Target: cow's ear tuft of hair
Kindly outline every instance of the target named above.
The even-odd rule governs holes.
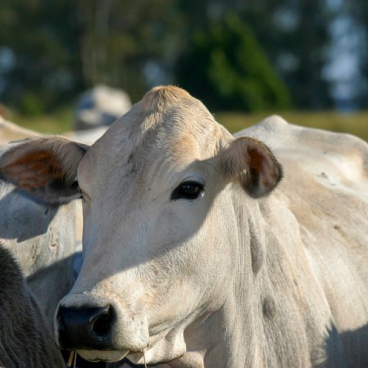
[[[233,140],[230,145],[220,155],[220,160],[221,170],[224,174],[226,179],[234,180],[239,180],[241,185],[248,195],[254,198],[260,198],[270,193],[275,188],[282,178],[282,167],[270,150],[265,144],[251,137],[243,137]]]
[[[48,203],[53,203],[57,204],[66,203],[81,196],[79,192],[78,183],[76,182],[78,166],[89,146],[68,139],[63,137],[43,137],[22,141],[9,145],[9,148],[0,156],[0,179],[11,183],[22,190],[26,191],[32,196],[43,200]]]

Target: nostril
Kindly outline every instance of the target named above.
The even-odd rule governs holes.
[[[111,325],[112,315],[110,306],[109,305],[103,313],[102,313],[93,321],[92,326],[92,332],[98,336],[96,337],[102,338],[107,335],[110,329]]]
[[[60,312],[60,311],[59,309],[57,316],[58,325],[58,329],[60,332],[64,332],[65,330],[65,326],[64,321]]]
[[[113,326],[114,313],[112,305],[107,305],[103,307],[89,307],[85,306],[81,307],[68,307],[60,306],[57,315],[58,339],[60,347],[64,349],[77,350],[75,349],[92,350],[101,350],[110,349],[111,341],[111,330]]]

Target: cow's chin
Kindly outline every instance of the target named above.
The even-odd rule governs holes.
[[[86,350],[77,350],[78,355],[79,355],[84,359],[91,362],[104,361],[102,362],[112,363],[117,362],[123,359],[129,352],[130,351],[108,351]]]
[[[149,348],[145,349],[144,353],[129,353],[126,358],[132,363],[138,365],[163,363],[168,362],[181,357],[185,354],[186,350],[186,345],[184,339],[183,333],[174,333],[172,332],[165,336],[157,336],[151,337],[151,345]]]

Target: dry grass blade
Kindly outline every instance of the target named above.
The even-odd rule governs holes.
[[[147,368],[146,360],[145,353],[145,349],[142,349],[143,358],[144,362],[144,367]]]
[[[77,353],[75,351],[71,351],[70,354],[67,364],[67,368],[74,368],[76,367],[77,359]]]

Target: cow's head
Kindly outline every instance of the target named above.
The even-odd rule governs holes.
[[[239,237],[246,236],[237,230],[239,221],[236,202],[241,195],[251,210],[254,199],[267,195],[277,184],[281,177],[281,167],[267,147],[257,140],[246,137],[235,139],[222,127],[218,125],[203,104],[181,89],[174,87],[159,87],[152,90],[122,118],[113,125],[102,138],[89,148],[62,138],[44,138],[25,142],[8,151],[0,162],[1,176],[22,188],[50,202],[66,201],[83,195],[84,224],[83,243],[83,265],[77,281],[72,290],[60,303],[55,322],[57,339],[61,347],[76,350],[88,360],[118,361],[126,355],[134,362],[143,362],[141,351],[145,351],[146,361],[152,363],[171,360],[181,356],[186,352],[190,331],[223,306],[233,285],[235,261],[232,253]]]

